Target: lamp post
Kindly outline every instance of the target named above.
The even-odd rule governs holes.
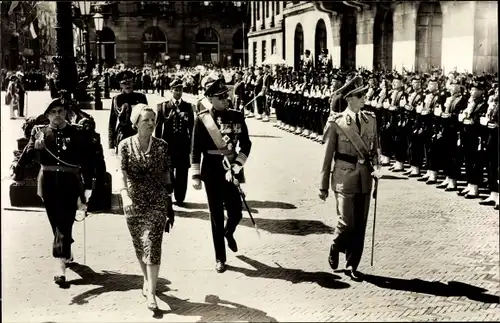
[[[56,4],[56,46],[57,52],[55,62],[57,74],[56,86],[58,90],[66,90],[69,96],[75,92],[77,81],[77,72],[76,63],[74,55],[73,42],[72,7],[72,3],[68,1],[58,1]]]
[[[86,76],[90,78],[92,73],[91,58],[90,42],[89,33],[89,19],[91,7],[91,1],[78,1],[79,7],[83,22],[83,39],[85,47],[85,64],[86,62],[85,72]]]
[[[100,83],[102,76],[102,64],[101,49],[100,34],[103,28],[104,18],[101,13],[96,13],[93,17],[95,25],[96,33],[96,39],[98,59],[98,71],[99,75],[95,84],[95,110],[102,110],[102,105],[101,94]]]

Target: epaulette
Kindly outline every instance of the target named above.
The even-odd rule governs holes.
[[[362,113],[366,115],[368,115],[374,118],[376,118],[376,117],[375,113],[371,111],[363,110]]]
[[[331,114],[328,119],[329,124],[330,123],[333,122],[337,122],[335,121],[343,116],[341,115],[343,114],[335,112],[331,112]]]

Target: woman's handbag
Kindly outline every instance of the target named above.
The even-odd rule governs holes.
[[[169,195],[166,202],[167,204],[167,218],[164,231],[168,233],[173,226],[174,225],[175,215],[173,208],[173,204],[171,196]]]

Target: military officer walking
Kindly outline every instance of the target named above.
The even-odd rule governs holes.
[[[233,252],[237,252],[237,245],[233,235],[242,216],[242,206],[240,194],[233,181],[233,175],[240,183],[244,182],[243,167],[249,155],[252,144],[250,140],[244,116],[239,111],[228,109],[228,88],[219,80],[214,80],[207,83],[207,89],[204,94],[205,98],[200,101],[199,110],[195,123],[192,153],[192,168],[193,187],[199,191],[202,187],[201,181],[205,182],[205,189],[208,201],[216,261],[216,271],[220,273],[226,271],[226,252],[224,238],[225,236],[229,247]],[[224,206],[226,207],[228,220],[224,227]],[[231,167],[224,167],[223,162],[224,158]],[[203,166],[199,167],[203,155]]]
[[[178,78],[173,81],[170,85],[173,96],[171,100],[158,104],[158,112],[155,136],[164,140],[168,143],[169,151],[173,173],[172,176],[174,188],[174,194],[177,205],[182,206],[186,195],[188,179],[188,173],[190,166],[190,154],[193,126],[194,128],[194,117],[192,105],[182,99],[183,89],[183,81]]]
[[[333,243],[330,249],[329,262],[332,269],[337,269],[339,261],[339,253],[345,253],[346,259],[346,267],[352,279],[356,280],[360,279],[357,269],[361,259],[364,243],[365,231],[371,195],[373,176],[378,173],[378,158],[379,153],[377,129],[375,115],[369,112],[361,111],[365,102],[364,95],[368,88],[362,85],[362,80],[361,76],[356,76],[338,90],[347,102],[347,107],[345,111],[332,117],[330,123],[325,130],[324,141],[326,150],[321,173],[320,192],[319,196],[323,201],[327,198],[331,179],[331,184],[337,205],[336,209],[339,220],[335,229]],[[335,160],[333,171],[331,165],[333,160]],[[376,166],[377,171],[373,172]]]
[[[133,106],[139,103],[148,104],[146,96],[142,93],[133,91],[134,74],[128,71],[124,71],[119,76],[122,92],[113,98],[111,109],[108,129],[109,149],[116,151],[120,141],[136,134],[137,132],[133,127],[130,118],[131,111]]]
[[[55,99],[49,105],[44,114],[49,119],[49,125],[36,126],[33,130],[29,141],[19,161],[13,168],[17,176],[16,180],[21,178],[20,172],[32,159],[37,158],[41,165],[41,169],[38,178],[38,195],[42,198],[54,236],[52,255],[56,258],[57,272],[54,278],[55,283],[61,286],[66,284],[65,273],[66,263],[72,261],[71,245],[74,241],[72,237],[72,231],[78,203],[86,203],[91,196],[92,184],[95,171],[94,159],[88,157],[94,155],[92,138],[79,126],[70,124],[66,121],[66,114],[69,108],[68,103],[61,99]]]

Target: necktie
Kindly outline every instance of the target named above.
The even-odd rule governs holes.
[[[359,117],[359,113],[356,113],[356,124],[358,128],[358,132],[360,132],[361,128],[361,123]]]

